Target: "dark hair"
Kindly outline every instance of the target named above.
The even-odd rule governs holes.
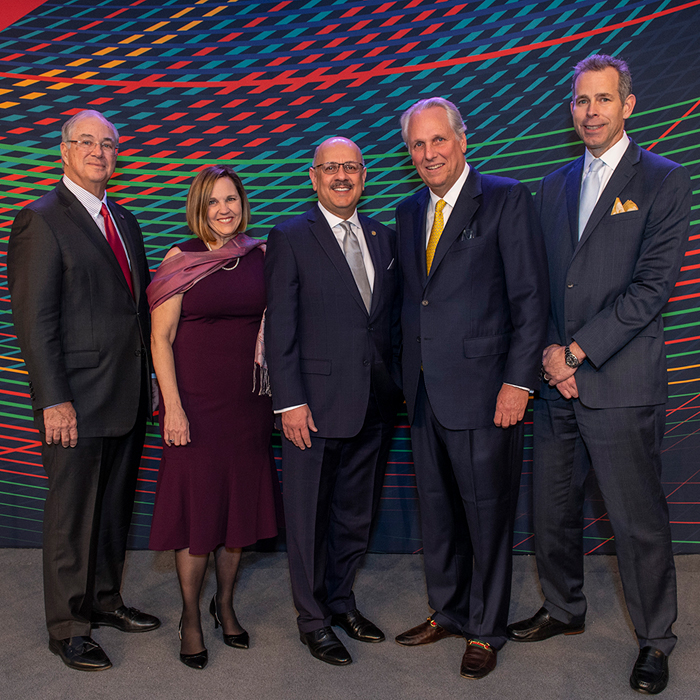
[[[208,214],[209,202],[215,183],[222,178],[229,178],[233,183],[241,200],[242,216],[236,233],[244,232],[250,220],[250,205],[241,179],[229,165],[213,165],[205,168],[198,173],[190,186],[187,197],[186,206],[187,224],[194,234],[206,243],[211,243],[217,240],[208,221]]]
[[[575,96],[576,81],[582,73],[590,71],[602,71],[609,67],[613,68],[617,71],[619,78],[618,91],[622,104],[632,92],[632,82],[631,73],[627,64],[623,59],[615,58],[608,55],[603,55],[595,54],[584,59],[575,65],[571,86],[573,95]]]

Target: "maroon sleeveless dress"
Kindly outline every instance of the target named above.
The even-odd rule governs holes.
[[[257,248],[241,258],[234,270],[221,269],[202,279],[184,294],[181,315],[173,348],[178,387],[183,407],[190,424],[191,442],[185,446],[163,446],[150,537],[150,549],[160,550],[189,548],[191,555],[207,554],[222,544],[230,548],[243,547],[277,534],[274,489],[278,488],[271,446],[273,416],[271,398],[258,395],[259,376],[253,391],[255,341],[266,302],[263,272],[264,254]],[[183,251],[202,251],[207,249],[201,240],[195,239],[177,245]],[[161,399],[160,418],[162,436],[164,407]]]

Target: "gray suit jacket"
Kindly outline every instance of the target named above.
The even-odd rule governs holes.
[[[551,288],[551,309],[547,343],[567,344],[575,339],[587,354],[587,359],[575,375],[581,402],[592,408],[622,407],[663,404],[667,397],[667,379],[661,311],[671,295],[679,270],[688,233],[691,193],[688,172],[678,164],[642,149],[632,141],[601,195],[578,242],[578,208],[583,156],[543,179],[536,200],[546,244]],[[546,399],[558,398],[558,391],[542,382],[541,396]],[[629,201],[637,207],[623,213],[612,214],[617,198],[623,206]]]

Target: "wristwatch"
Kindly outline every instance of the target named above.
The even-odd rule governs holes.
[[[565,362],[568,367],[576,369],[581,363],[580,361],[576,356],[576,355],[571,352],[570,347],[568,344],[565,348]]]

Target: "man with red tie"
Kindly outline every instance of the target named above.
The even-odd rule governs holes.
[[[106,186],[115,169],[119,135],[115,127],[97,111],[81,111],[63,124],[61,150],[64,174],[56,188],[20,211],[12,226],[8,252],[8,278],[17,337],[27,369],[35,421],[42,437],[42,459],[49,485],[44,514],[44,591],[50,650],[73,669],[90,671],[108,669],[112,663],[90,635],[91,627],[112,626],[126,632],[144,632],[159,627],[159,619],[123,605],[120,588],[139,463],[149,411],[148,347],[150,331],[145,289],[149,275],[140,229],[134,216],[105,197]]]

